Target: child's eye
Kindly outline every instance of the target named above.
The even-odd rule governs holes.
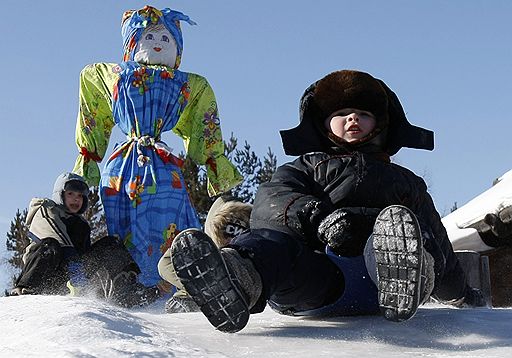
[[[162,35],[162,41],[167,42],[169,42],[169,37],[165,35]]]
[[[344,109],[339,111],[338,110],[337,115],[345,116],[353,112],[353,110],[348,109]]]
[[[374,118],[374,115],[370,112],[364,112],[366,111],[360,113],[361,116],[371,117],[369,118]]]
[[[145,37],[146,40],[153,40],[154,38],[153,34],[147,34]]]

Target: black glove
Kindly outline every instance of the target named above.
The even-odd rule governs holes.
[[[355,256],[362,255],[368,238],[372,233],[375,220],[381,209],[358,207],[351,207],[338,209],[326,217],[320,224],[318,228],[318,238],[332,249],[335,254],[342,256]]]
[[[317,231],[320,224],[323,219],[332,212],[332,208],[326,203],[319,201],[313,200],[305,204],[304,208],[297,212],[297,217],[301,226],[302,235],[303,234],[308,242],[312,241],[316,241],[317,235]]]

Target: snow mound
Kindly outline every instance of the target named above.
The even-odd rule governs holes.
[[[512,352],[512,309],[458,309],[446,306],[430,304],[422,307],[412,319],[403,323],[389,322],[377,316],[313,319],[281,316],[268,309],[261,314],[252,315],[247,327],[239,333],[227,334],[214,330],[201,313],[175,314],[171,315],[163,313],[163,302],[158,302],[146,309],[130,310],[119,308],[100,301],[77,297],[47,296],[0,297],[0,357],[270,357],[367,357],[382,356],[405,357],[417,356],[440,357],[498,357],[509,356]]]

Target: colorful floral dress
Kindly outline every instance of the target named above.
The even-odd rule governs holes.
[[[119,63],[100,63],[89,65],[80,74],[80,105],[76,131],[76,139],[80,152],[73,171],[85,177],[90,185],[100,185],[100,192],[105,212],[109,234],[121,237],[141,270],[139,281],[147,286],[158,284],[165,289],[157,270],[158,261],[178,233],[187,228],[202,226],[190,201],[180,167],[182,163],[161,140],[161,133],[171,130],[183,139],[188,156],[200,165],[205,165],[207,170],[209,195],[215,195],[228,190],[239,183],[242,177],[224,155],[224,149],[214,93],[205,78],[195,74],[182,72],[165,66],[145,65],[130,61]],[[113,152],[108,158],[100,178],[98,164],[105,155],[112,129],[116,124],[126,136],[126,140],[115,147]]]

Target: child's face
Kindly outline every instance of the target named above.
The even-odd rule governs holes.
[[[64,203],[66,207],[68,212],[75,214],[82,208],[83,202],[83,197],[82,193],[74,191],[68,190],[67,189],[64,193]]]
[[[163,65],[174,67],[176,62],[177,54],[177,46],[173,37],[167,29],[163,26],[155,25],[157,26],[149,26],[144,31],[137,45],[136,52],[134,56],[135,61],[146,64]]]
[[[367,111],[350,108],[346,108],[335,112],[326,120],[325,124],[328,130],[338,137],[349,143],[363,138],[372,132],[376,125],[376,120],[373,114]]]

